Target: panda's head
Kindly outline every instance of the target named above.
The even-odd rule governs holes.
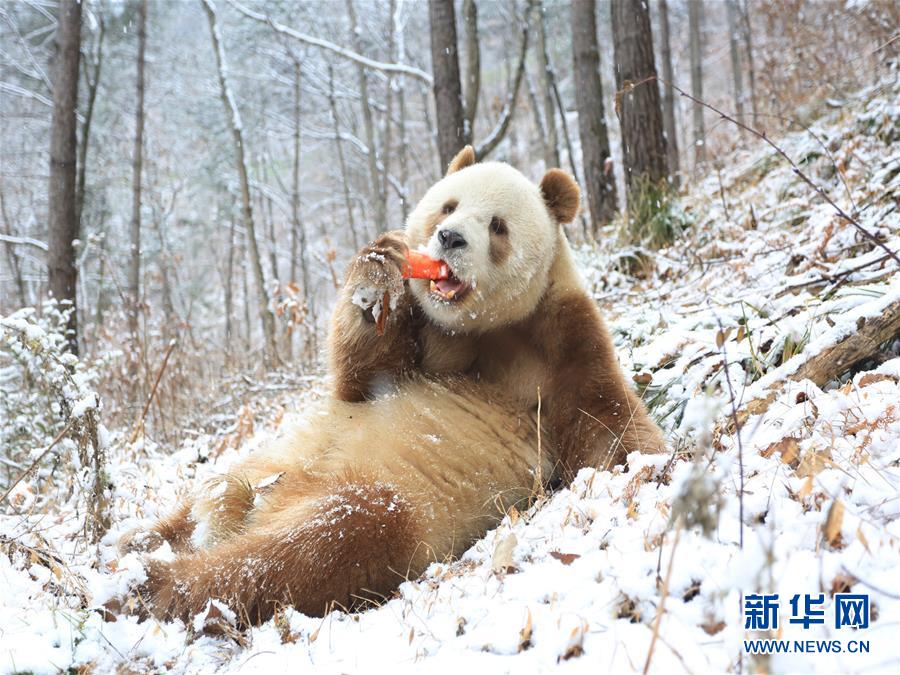
[[[549,272],[562,237],[561,225],[569,222],[577,215],[581,195],[574,179],[559,169],[551,169],[537,186],[510,165],[497,162],[477,163],[473,149],[468,145],[452,161],[446,176],[429,189],[408,218],[406,229],[410,246],[447,263],[451,271],[451,277],[445,281],[410,280],[410,289],[429,318],[444,328],[464,332],[485,332],[522,319],[533,311],[547,287]]]

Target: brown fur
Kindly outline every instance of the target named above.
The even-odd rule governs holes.
[[[279,607],[291,605],[310,615],[321,615],[334,605],[346,608],[358,607],[369,601],[381,601],[405,576],[419,539],[412,507],[390,487],[359,477],[353,480],[320,484],[318,492],[304,496],[273,520],[240,537],[232,538],[218,547],[181,556],[172,563],[152,561],[148,570],[151,581],[146,590],[154,613],[187,621],[214,598],[237,610],[241,624],[265,622]]]
[[[567,173],[559,169],[550,169],[543,178],[540,184],[540,188],[548,208],[556,220],[561,223],[568,223],[575,219],[580,206],[580,191],[572,177]]]
[[[466,145],[453,159],[448,167],[447,175],[449,175],[463,169],[476,163],[477,160],[474,148],[470,145]]]
[[[577,213],[578,188],[565,173],[550,171],[540,186],[559,237],[545,285],[530,290],[529,311],[476,332],[450,331],[435,324],[398,279],[407,235],[390,232],[362,251],[351,267],[333,315],[330,345],[334,396],[307,425],[289,428],[279,440],[249,457],[226,477],[210,480],[192,504],[155,528],[156,532],[188,549],[171,563],[151,561],[142,594],[157,616],[187,618],[202,610],[209,598],[221,599],[249,623],[266,620],[280,604],[290,604],[307,613],[320,615],[334,603],[349,607],[389,594],[403,577],[419,575],[430,561],[460,554],[512,505],[529,496],[536,471],[547,480],[571,479],[581,466],[607,467],[622,462],[629,451],[662,451],[665,442],[618,368],[613,344],[597,308],[581,286],[559,224]],[[365,310],[350,301],[355,289],[370,283],[402,293],[380,336]],[[474,163],[474,154],[465,150],[451,164],[452,172]],[[542,453],[538,455],[537,406],[541,402]],[[490,251],[494,265],[503,265],[503,255]]]
[[[512,251],[512,246],[508,237],[502,234],[496,234],[492,233],[490,237],[489,254],[491,262],[497,265],[503,264],[509,257]]]

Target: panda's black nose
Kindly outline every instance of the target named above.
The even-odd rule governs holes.
[[[461,234],[454,230],[440,230],[438,234],[439,241],[443,249],[447,250],[465,247],[467,243],[465,239]]]

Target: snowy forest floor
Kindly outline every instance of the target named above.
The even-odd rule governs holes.
[[[114,525],[98,548],[83,546],[79,496],[52,503],[20,484],[0,522],[0,672],[110,671],[385,672],[426,666],[432,671],[642,671],[656,631],[651,672],[896,672],[900,659],[896,644],[900,621],[900,360],[897,342],[828,385],[794,377],[813,358],[900,302],[900,277],[895,263],[817,197],[771,149],[754,142],[754,150],[737,153],[681,199],[690,225],[672,247],[646,257],[616,246],[611,230],[599,245],[578,251],[588,284],[606,314],[623,364],[672,442],[670,456],[630,455],[627,468],[582,471],[574,483],[505,518],[457,562],[433,565],[382,606],[351,616],[338,611],[317,620],[289,610],[257,629],[211,636],[200,621],[188,626],[112,615],[99,605],[143,573],[136,557],[118,558],[114,544],[120,533],[165,513],[188,482],[220,471],[273,436],[279,426],[324,394],[322,381],[275,400],[248,393],[241,413],[217,434],[198,434],[175,450],[146,441],[128,444],[129,429],[109,431]],[[777,142],[834,200],[895,251],[900,249],[900,107],[897,81],[869,89],[840,107],[826,105],[821,118]],[[789,597],[823,593],[830,608],[834,593],[851,591],[871,596],[870,627],[861,631],[791,624]],[[807,640],[868,639],[870,653],[742,655],[742,638],[768,636]],[[741,594],[780,593],[781,628],[769,634],[745,632]]]

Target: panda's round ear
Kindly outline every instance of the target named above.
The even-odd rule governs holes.
[[[460,150],[450,163],[446,175],[449,175],[470,166],[475,164],[477,160],[474,148],[470,145],[466,145],[462,150]]]
[[[552,216],[556,219],[558,223],[563,224],[573,221],[579,210],[580,204],[580,191],[575,181],[569,174],[562,170],[554,168],[549,170],[541,180],[540,189],[545,203]]]

